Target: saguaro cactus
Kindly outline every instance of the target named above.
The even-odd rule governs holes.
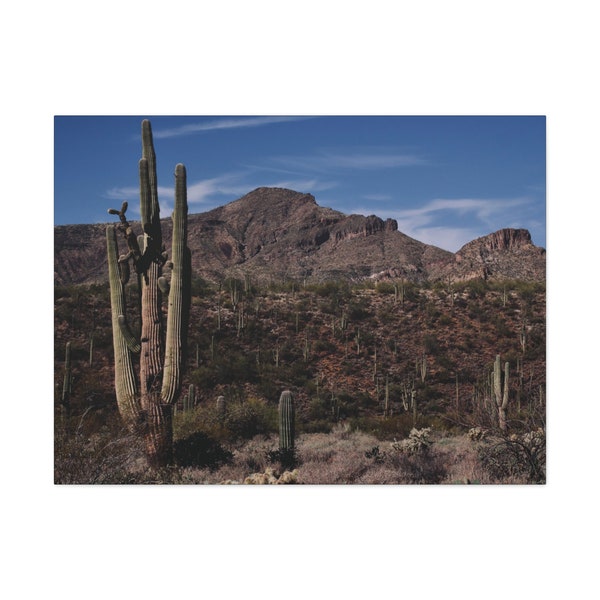
[[[226,403],[226,398],[222,395],[221,395],[217,397],[216,404],[217,415],[220,420],[221,420],[225,417],[227,408]]]
[[[506,431],[506,410],[508,402],[509,363],[505,362],[504,375],[504,385],[502,388],[501,375],[501,362],[500,355],[497,355],[494,363],[493,382],[495,400],[498,411],[499,426],[501,431]]]
[[[183,399],[183,408],[184,412],[188,411],[193,409],[196,403],[196,399],[195,388],[194,383],[189,385],[188,393]]]
[[[295,413],[294,402],[292,394],[289,390],[285,390],[281,394],[279,402],[279,447],[281,452],[288,453],[293,453],[295,445]]]
[[[108,213],[119,216],[120,224],[107,226],[107,240],[115,364],[115,387],[119,411],[130,429],[142,433],[145,439],[147,456],[151,466],[164,466],[172,461],[172,407],[180,391],[183,356],[186,339],[191,275],[189,250],[187,246],[187,210],[186,172],[183,164],[177,164],[175,172],[175,204],[173,214],[172,253],[168,264],[171,270],[169,288],[166,335],[161,314],[161,288],[166,289],[162,274],[167,258],[163,248],[158,199],[155,155],[150,122],[146,119],[142,123],[142,157],[139,164],[141,222],[143,233],[139,240],[126,218],[127,202],[124,202],[120,210],[110,209]],[[120,275],[127,270],[119,267],[131,260],[141,283],[141,338],[139,342],[134,338],[126,319],[124,283]],[[121,231],[127,243],[128,253],[119,257],[117,242],[117,230]],[[132,353],[140,352],[139,385],[133,368]]]
[[[70,403],[72,387],[71,358],[71,342],[67,342],[65,349],[65,360],[63,384],[61,396],[61,417],[65,427],[67,423],[70,415]]]

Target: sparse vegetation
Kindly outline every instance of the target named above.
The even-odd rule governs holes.
[[[543,286],[534,285],[524,353],[520,337],[523,314],[510,308],[510,302],[522,303],[513,281],[507,307],[502,307],[502,286],[478,281],[475,294],[461,303],[461,286],[455,285],[457,298],[453,306],[435,290],[412,283],[402,305],[395,303],[393,289],[346,285],[280,287],[275,294],[271,289],[239,283],[238,307],[221,301],[221,329],[216,329],[216,299],[230,293],[220,286],[203,281],[191,303],[187,372],[174,419],[175,466],[151,475],[140,467],[144,455],[119,428],[106,424],[119,422],[114,398],[108,293],[102,286],[57,289],[55,319],[56,408],[57,412],[56,480],[61,483],[162,482],[187,483],[238,481],[270,469],[280,477],[286,470],[278,454],[278,398],[284,388],[293,391],[296,405],[296,474],[289,478],[297,483],[535,483],[544,481],[545,455],[539,446],[527,446],[526,436],[545,427],[545,295]],[[496,354],[511,366],[506,411],[506,434],[500,435],[493,375]],[[71,342],[71,391],[67,438],[62,437],[61,404],[67,342]],[[425,454],[396,452],[390,445],[408,440],[412,429],[430,429],[431,442]],[[246,306],[246,327],[239,333],[236,314],[242,304]],[[89,363],[89,329],[94,318],[94,361]],[[307,329],[313,341],[307,361],[302,353]],[[195,406],[182,404],[191,384],[194,388]],[[74,433],[84,412],[86,437]],[[360,331],[360,353],[356,354],[356,331]],[[126,286],[126,294],[134,295],[132,282]],[[432,312],[438,313],[434,327],[430,322]],[[260,310],[248,310],[258,299]],[[388,384],[388,406],[385,402],[386,376]],[[335,295],[335,311],[328,301]],[[410,395],[411,385],[415,396],[414,407]]]

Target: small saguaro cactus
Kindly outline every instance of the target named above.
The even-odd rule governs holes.
[[[226,413],[226,401],[225,396],[221,395],[217,397],[216,406],[217,414],[218,418],[223,419]]]
[[[118,215],[120,224],[108,226],[106,231],[112,315],[113,341],[115,357],[115,388],[119,412],[130,430],[139,433],[144,437],[148,462],[156,468],[171,463],[173,449],[172,408],[180,392],[184,350],[186,346],[187,323],[191,277],[190,258],[187,242],[187,200],[186,173],[184,165],[178,164],[175,170],[175,200],[172,218],[172,252],[168,263],[162,240],[158,198],[155,155],[150,122],[145,119],[142,123],[142,157],[139,164],[141,223],[143,234],[139,239],[126,217],[128,202],[123,202],[120,210],[110,209],[109,214]],[[125,303],[125,287],[128,268],[123,268],[131,260],[141,286],[141,339],[136,339],[127,323]],[[117,230],[122,232],[129,250],[125,255],[119,256],[117,241]],[[162,292],[168,288],[168,308],[165,331],[161,308]],[[139,382],[138,384],[131,353],[139,353]],[[171,272],[170,281],[163,279],[163,268],[166,264]]]
[[[293,395],[290,390],[286,390],[281,393],[279,404],[279,447],[281,452],[293,452],[295,445],[295,411]]]
[[[184,412],[188,411],[194,408],[196,401],[195,387],[194,384],[190,384],[188,390],[188,394],[183,397],[183,408]]]
[[[71,342],[67,342],[65,349],[65,360],[64,375],[61,399],[61,411],[63,422],[66,424],[70,414],[70,402],[72,387],[71,358]]]
[[[505,362],[504,373],[504,386],[502,386],[501,375],[501,362],[500,355],[497,355],[494,363],[493,384],[494,395],[498,411],[499,427],[501,431],[506,431],[507,426],[506,421],[506,410],[508,403],[509,362]]]

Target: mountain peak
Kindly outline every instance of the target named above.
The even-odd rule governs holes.
[[[472,249],[477,249],[490,252],[495,251],[506,251],[519,249],[533,245],[530,233],[527,229],[522,229],[504,228],[482,237],[476,239],[463,246],[457,253],[467,252]]]
[[[349,215],[318,205],[313,195],[284,188],[259,187],[233,202],[204,213],[189,215],[188,238],[194,275],[215,281],[247,274],[257,279],[290,278],[321,280],[401,277],[416,280],[487,278],[521,278],[539,280],[545,278],[545,251],[533,245],[528,231],[523,229],[503,229],[468,243],[455,254],[409,237],[399,231],[397,222],[392,219],[384,220],[377,216]],[[106,280],[105,260],[97,260],[105,255],[104,226],[55,227],[55,281],[60,284],[87,283]],[[171,219],[164,219],[163,241],[169,248],[171,233]]]
[[[545,249],[535,246],[532,241],[530,233],[527,229],[505,228],[476,239],[464,245],[455,255],[455,265],[451,268],[463,279],[469,279],[475,277],[501,279],[503,278],[533,280],[537,281],[545,279]]]
[[[317,205],[315,198],[312,194],[298,192],[290,189],[277,187],[259,187],[246,194],[239,199],[229,204],[237,204],[235,203],[245,204],[252,203],[258,205],[298,204],[308,204]]]

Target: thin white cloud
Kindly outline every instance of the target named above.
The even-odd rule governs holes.
[[[401,221],[409,223],[414,226],[423,226],[430,223],[445,211],[454,213],[458,216],[469,215],[487,224],[493,225],[497,216],[522,205],[528,204],[531,200],[525,196],[511,199],[473,199],[469,198],[453,199],[436,199],[418,208],[389,211],[393,213],[395,218]]]
[[[456,252],[467,243],[483,235],[479,229],[475,228],[456,228],[440,226],[438,227],[427,227],[419,229],[412,235],[401,229],[402,232],[423,242],[452,252]]]
[[[217,205],[219,196],[226,196],[230,200],[240,197],[259,187],[274,187],[291,189],[308,193],[331,189],[337,186],[336,181],[321,180],[317,178],[301,178],[281,180],[264,180],[256,179],[255,174],[248,172],[232,172],[220,176],[187,183],[187,196],[188,204],[192,210],[203,207],[207,210]],[[130,204],[129,215],[139,216],[139,188],[134,186],[123,186],[109,189],[104,195],[107,199],[115,202],[115,208],[119,208],[121,203],[126,199]],[[168,215],[172,211],[173,203],[174,188],[158,185],[158,193],[161,215]]]
[[[183,125],[175,128],[153,130],[153,137],[157,139],[182,136],[209,131],[224,129],[232,129],[254,127],[259,127],[274,124],[293,121],[303,120],[311,117],[296,117],[274,116],[272,117],[262,116],[256,117],[242,117],[224,118],[208,121]]]
[[[331,189],[339,185],[334,181],[323,181],[316,179],[298,179],[296,180],[282,180],[265,184],[265,187],[287,188],[295,191],[308,192],[316,192]]]
[[[345,152],[320,151],[314,154],[306,156],[280,156],[270,159],[276,163],[296,170],[311,171],[328,171],[332,169],[349,170],[372,170],[396,168],[425,165],[429,162],[422,157],[412,154],[403,153],[388,149],[362,149],[357,151]]]
[[[370,194],[367,194],[363,196],[366,200],[378,202],[379,201],[387,201],[392,200],[392,196],[388,194],[374,193]]]

